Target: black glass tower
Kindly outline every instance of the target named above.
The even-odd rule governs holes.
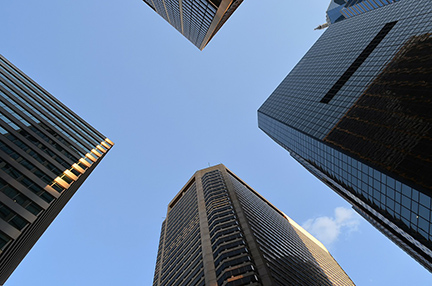
[[[196,46],[201,50],[203,49],[243,1],[244,0],[175,0],[144,0],[151,8],[161,16]]]
[[[226,286],[243,285],[281,286],[292,285],[355,285],[329,253],[323,245],[287,216],[262,197],[223,165],[217,166],[197,171],[169,204],[166,220],[163,221],[153,285],[211,286],[222,285]]]
[[[69,200],[114,144],[65,106],[2,56],[0,54],[0,285],[2,285]]]
[[[296,160],[353,205],[358,212],[430,271],[432,271],[432,203],[432,40],[432,4],[429,0],[371,1],[334,1],[331,6],[333,12],[337,11],[339,15],[333,16],[335,20],[260,108],[258,112],[259,127],[281,146],[287,149]],[[338,11],[336,2],[341,5]]]

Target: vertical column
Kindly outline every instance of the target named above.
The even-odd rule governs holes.
[[[164,253],[166,237],[166,227],[169,217],[168,212],[169,214],[169,210],[168,209],[165,221],[162,224],[158,253],[157,262],[155,272],[157,272],[157,277],[153,282],[153,286],[159,286],[161,282],[161,276],[163,267]]]
[[[203,261],[205,281],[205,286],[217,286],[217,283],[215,270],[213,254],[210,237],[209,230],[206,207],[205,202],[203,188],[201,178],[204,173],[202,171],[198,171],[195,175],[199,216],[200,226],[201,240]]]
[[[249,249],[260,278],[263,286],[270,286],[275,284],[272,281],[271,276],[261,252],[259,246],[255,240],[254,235],[248,222],[246,215],[245,215],[235,192],[234,187],[225,168],[220,169],[228,191],[228,193],[231,198],[233,207],[234,207],[236,214]]]

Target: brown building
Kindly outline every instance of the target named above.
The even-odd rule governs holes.
[[[197,171],[169,204],[166,218],[163,222],[153,285],[189,285],[207,286],[222,285],[270,285],[355,285],[322,244],[291,219],[256,192],[223,165],[216,166]]]

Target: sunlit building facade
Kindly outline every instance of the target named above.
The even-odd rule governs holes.
[[[432,176],[432,3],[428,0],[389,1],[385,4],[330,24],[324,33],[259,109],[258,114],[259,127],[275,141],[290,152],[293,157],[312,173],[352,204],[358,212],[430,271],[432,271]],[[353,5],[344,5],[344,9],[374,1],[344,1]]]
[[[218,285],[230,286],[239,285],[285,286],[290,285],[355,285],[329,253],[323,245],[282,212],[275,207],[224,166],[220,165],[197,171],[169,204],[166,218],[163,223],[161,233],[153,285],[211,286]]]
[[[3,284],[76,191],[114,144],[65,106],[6,59],[0,55],[0,286]]]
[[[144,0],[151,8],[168,22],[182,34],[191,42],[201,50],[203,49],[243,1],[243,0],[170,0]]]

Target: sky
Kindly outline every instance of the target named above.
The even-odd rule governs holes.
[[[0,53],[116,144],[102,161],[6,282],[5,286],[152,285],[161,224],[166,214],[167,205],[193,174],[197,170],[222,163],[267,199],[323,242],[337,261],[357,285],[432,285],[432,276],[426,270],[354,212],[344,200],[309,173],[257,127],[256,111],[322,33],[312,29],[325,22],[326,0],[293,1],[270,0],[265,1],[245,0],[204,50],[200,51],[143,2],[139,0],[102,0],[86,1],[46,0],[36,1],[0,1]]]

